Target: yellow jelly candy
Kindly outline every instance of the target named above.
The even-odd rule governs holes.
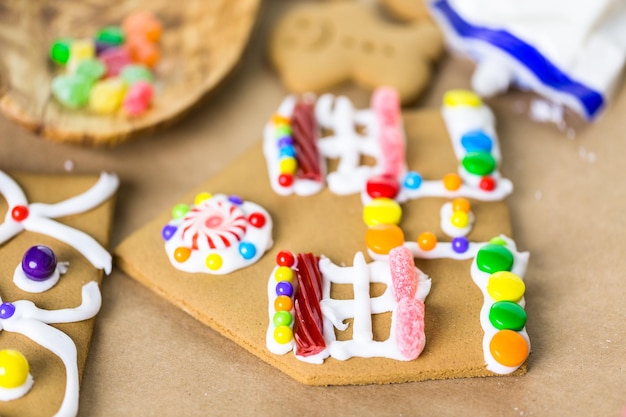
[[[398,226],[394,224],[378,224],[367,229],[365,239],[367,248],[378,254],[387,254],[394,248],[403,245],[404,241],[404,235],[402,229]]]
[[[5,349],[0,351],[0,387],[7,389],[16,388],[22,386],[27,380],[29,372],[29,365],[27,360],[19,351],[12,349]]]
[[[523,297],[525,290],[525,285],[522,279],[513,273],[508,271],[499,271],[491,275],[487,284],[487,291],[492,298],[496,301],[507,301],[518,302]]]
[[[95,44],[93,40],[89,39],[80,39],[72,42],[70,46],[70,53],[67,65],[69,71],[72,72],[75,70],[80,62],[85,60],[95,58]]]
[[[293,174],[296,172],[297,168],[297,162],[295,158],[291,157],[285,157],[280,160],[279,165],[279,169],[281,174]]]
[[[204,201],[208,200],[208,199],[212,198],[212,194],[211,194],[207,192],[202,192],[195,196],[194,203],[196,205],[198,205]]]
[[[444,105],[448,107],[467,106],[476,108],[482,106],[482,101],[480,97],[472,91],[459,89],[448,90],[444,95],[443,100]]]
[[[399,204],[394,200],[387,198],[375,198],[366,205],[363,210],[363,219],[367,226],[374,226],[380,224],[397,224],[400,222],[402,215],[402,210]]]
[[[120,78],[110,78],[105,80],[99,81],[93,85],[90,95],[90,99],[89,101],[90,107],[94,112],[102,114],[111,114],[117,111],[120,107],[123,101],[125,93],[127,88],[125,82]]]
[[[294,275],[292,269],[286,266],[281,266],[276,269],[276,270],[274,274],[276,281],[279,282],[284,281],[293,282],[293,279]]]
[[[206,257],[206,258],[205,262],[208,269],[213,270],[219,270],[222,266],[223,262],[222,257],[218,254],[211,254]]]
[[[451,218],[451,222],[454,227],[460,228],[464,228],[468,226],[469,222],[469,217],[467,213],[463,211],[457,211],[452,213]]]
[[[490,342],[489,348],[492,355],[497,362],[505,366],[514,367],[520,366],[526,359],[529,353],[529,347],[527,341],[517,332],[510,330],[501,330],[494,335]]]

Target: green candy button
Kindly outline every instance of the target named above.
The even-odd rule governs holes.
[[[96,36],[96,40],[111,45],[121,45],[125,39],[125,35],[123,31],[120,27],[116,26],[108,26],[103,28],[98,32]]]
[[[526,323],[527,315],[524,309],[519,304],[509,301],[499,301],[492,304],[489,314],[489,320],[493,326],[500,330],[510,330],[519,331],[523,329]]]
[[[503,246],[498,244],[487,244],[479,250],[476,258],[477,266],[482,272],[493,273],[501,271],[510,271],[513,265],[514,259],[513,255],[510,250]]]
[[[479,151],[469,152],[464,156],[462,162],[463,167],[470,173],[475,175],[482,176],[490,174],[495,170],[496,166],[496,162],[493,156],[489,152]]]

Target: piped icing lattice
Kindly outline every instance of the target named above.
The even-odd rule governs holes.
[[[354,356],[369,357],[380,356],[400,360],[414,360],[421,354],[427,336],[424,332],[425,302],[432,280],[415,266],[414,259],[434,259],[473,260],[469,275],[484,295],[483,308],[476,313],[484,333],[483,352],[487,369],[498,374],[509,374],[523,364],[530,351],[530,342],[525,329],[524,292],[523,278],[529,254],[519,252],[514,242],[506,236],[498,236],[487,242],[474,242],[467,239],[476,221],[470,201],[499,201],[512,192],[512,183],[501,175],[499,168],[501,157],[493,114],[474,93],[462,90],[446,92],[442,114],[458,164],[457,170],[437,179],[425,178],[405,162],[406,142],[397,94],[392,89],[382,88],[374,92],[370,109],[355,110],[347,98],[323,95],[316,101],[310,97],[304,98],[308,114],[306,169],[301,169],[299,147],[301,129],[295,129],[294,112],[301,104],[295,96],[286,98],[264,129],[264,152],[272,188],[279,194],[309,196],[322,190],[326,182],[330,191],[338,195],[360,193],[363,204],[363,219],[367,227],[365,239],[368,256],[374,260],[368,263],[362,252],[356,252],[352,266],[337,266],[327,257],[281,251],[267,285],[269,303],[266,342],[268,350],[278,355],[292,351],[299,360],[322,364],[327,357],[344,360]],[[406,241],[401,227],[403,203],[419,198],[442,198],[450,200],[441,206],[441,228],[451,241],[439,241],[434,233],[425,230],[415,241]],[[372,315],[390,311],[390,332],[386,340],[374,340],[372,333]],[[353,298],[338,300],[331,298],[331,287],[338,284],[350,284],[353,289]],[[383,295],[370,296],[370,283],[385,283]],[[338,169],[325,175],[325,159],[338,159]],[[319,161],[316,170],[321,176],[312,180],[307,174],[311,160]],[[336,336],[350,327],[352,338],[339,340]],[[363,155],[373,160],[373,164],[361,165]],[[317,139],[322,129],[331,131],[330,135]],[[313,342],[302,343],[313,335]],[[315,124],[309,121],[315,115]]]

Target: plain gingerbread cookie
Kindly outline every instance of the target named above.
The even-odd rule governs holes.
[[[416,99],[427,83],[431,74],[431,64],[443,53],[443,39],[439,29],[432,24],[424,21],[407,24],[392,24],[381,19],[370,6],[356,2],[338,2],[332,3],[308,4],[295,8],[280,19],[271,37],[269,52],[272,63],[278,70],[286,87],[296,93],[325,91],[344,82],[352,81],[370,90],[383,85],[395,88],[399,93],[403,103],[409,103]]]
[[[382,5],[395,17],[404,21],[413,21],[426,19],[430,19],[430,15],[425,0],[379,0]]]

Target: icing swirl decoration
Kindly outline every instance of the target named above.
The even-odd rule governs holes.
[[[199,205],[191,209],[185,217],[182,223],[182,239],[185,244],[195,250],[218,249],[228,248],[241,241],[246,232],[247,226],[247,221],[243,211],[238,208],[234,205],[218,200],[210,199],[204,201]]]
[[[234,195],[200,193],[196,197],[193,205],[179,204],[172,209],[172,220],[162,228],[162,237],[165,241],[165,249],[172,265],[177,269],[187,272],[201,272],[220,275],[237,270],[255,263],[273,245],[272,234],[272,221],[268,212],[260,206]]]

